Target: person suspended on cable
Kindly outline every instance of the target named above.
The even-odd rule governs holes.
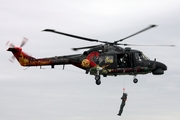
[[[123,93],[123,96],[121,97],[122,101],[122,104],[121,102],[119,113],[117,115],[121,116],[121,115],[123,111],[123,109],[125,105],[127,98],[127,93]]]

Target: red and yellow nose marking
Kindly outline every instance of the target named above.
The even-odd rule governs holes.
[[[81,64],[82,66],[86,68],[90,67],[90,61],[88,59],[84,59]]]

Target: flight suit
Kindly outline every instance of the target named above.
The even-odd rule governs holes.
[[[123,109],[125,105],[127,98],[127,93],[123,93],[123,96],[121,97],[122,101],[122,104],[121,102],[119,113],[117,115],[121,116],[121,115],[123,111]]]

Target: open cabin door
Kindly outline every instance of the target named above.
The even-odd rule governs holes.
[[[117,68],[130,68],[134,67],[134,63],[133,54],[128,52],[129,53],[123,53],[117,54]]]

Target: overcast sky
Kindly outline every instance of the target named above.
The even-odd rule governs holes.
[[[129,120],[180,120],[180,72],[179,68],[180,54],[180,33],[180,1],[178,0],[88,0],[48,0],[0,0],[0,24],[1,42],[0,53],[1,57],[0,88],[0,119],[3,120],[55,120],[116,120],[120,119]],[[83,50],[76,52],[72,51],[71,48],[91,45],[95,45],[98,43],[92,43],[47,32],[40,32],[47,28],[59,30],[60,31],[101,40],[111,41],[118,40],[138,31],[150,25],[155,24],[159,26],[157,27],[124,41],[123,43],[144,44],[173,44],[177,47],[133,47],[133,49],[137,49],[141,51],[152,60],[156,58],[157,60],[166,64],[168,68],[164,75],[156,76],[151,74],[145,75],[137,75],[139,82],[136,84],[133,83],[133,76],[123,76],[102,78],[102,83],[99,87],[95,83],[94,76],[86,75],[84,71],[72,66],[66,66],[64,71],[61,66],[55,66],[55,69],[51,69],[50,66],[39,69],[39,67],[34,67],[26,69],[20,66],[18,62],[11,63],[8,59],[13,55],[5,50],[8,48],[5,45],[8,40],[19,46],[23,37],[27,37],[29,41],[23,48],[24,51],[34,57],[51,57],[72,54],[83,53]],[[128,99],[121,117],[117,116],[121,100],[123,86],[128,94]]]

